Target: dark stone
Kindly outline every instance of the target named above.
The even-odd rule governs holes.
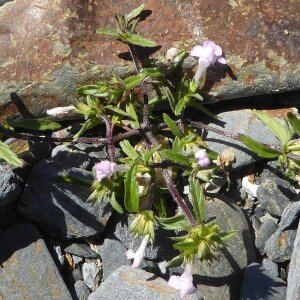
[[[86,284],[81,280],[78,280],[74,285],[74,289],[73,300],[87,300],[91,292],[90,291]]]
[[[238,110],[225,112],[218,114],[220,121],[216,123],[215,121],[209,125],[214,128],[228,132],[233,135],[236,135],[240,133],[247,135],[257,141],[274,145],[278,145],[279,142],[266,126],[260,121],[250,109],[245,109],[243,110]],[[239,168],[250,164],[260,159],[257,155],[256,155],[240,142],[220,134],[210,131],[207,134],[205,141],[210,149],[220,153],[227,148],[232,147],[236,157],[236,161],[232,164],[233,168]]]
[[[94,259],[99,258],[99,254],[94,251],[86,244],[80,243],[82,244],[76,243],[72,243],[72,244],[64,248],[64,251],[71,254],[81,257],[89,259]]]
[[[296,230],[284,230],[286,231],[277,230],[270,238],[266,243],[265,248],[265,252],[270,259],[274,262],[284,262],[290,260],[293,251],[293,247],[296,235]]]
[[[261,205],[264,210],[268,211],[272,215],[281,216],[284,209],[291,201],[295,198],[296,194],[291,185],[286,181],[278,177],[273,177],[267,178],[263,180],[257,191],[257,198]]]
[[[81,271],[80,268],[77,268],[73,270],[68,270],[67,279],[68,285],[69,287],[74,285],[77,281],[82,280],[83,280],[83,276]]]
[[[18,223],[19,219],[17,213],[16,215],[16,210],[14,206],[8,205],[10,206],[2,206],[0,209],[0,228],[8,228]]]
[[[82,267],[82,269],[83,279],[86,285],[93,291],[95,291],[98,286],[99,286],[101,278],[100,269],[94,262],[85,262]]]
[[[264,222],[263,222],[258,231],[256,237],[255,241],[255,245],[261,256],[263,256],[265,253],[265,249],[264,251],[265,245],[266,243],[269,239],[275,232],[277,228],[277,226],[273,219],[269,218],[265,218]]]
[[[252,299],[259,300],[286,300],[286,283],[282,280],[272,275],[264,269],[261,265],[256,263],[253,263],[247,267],[244,272],[243,284],[242,284],[240,300],[248,300]]]
[[[169,286],[165,280],[143,270],[139,269],[132,269],[128,266],[122,266],[109,275],[106,280],[102,283],[98,289],[89,296],[88,300],[97,300],[102,299],[109,300],[124,299],[137,300],[146,299],[169,300],[179,300],[179,292]],[[185,298],[187,300],[199,300],[203,298],[197,293]]]
[[[131,265],[131,261],[126,258],[125,254],[127,250],[126,248],[120,241],[107,238],[106,237],[103,244],[103,248],[101,256],[102,260],[103,276],[103,280],[106,280],[107,277],[117,269],[121,266],[125,265],[129,266]]]
[[[278,269],[278,265],[270,260],[271,259],[265,258],[264,258],[262,262],[262,265],[265,269],[267,271],[273,276],[278,277],[279,275]]]
[[[218,260],[213,262],[212,264],[196,262],[194,270],[194,282],[205,299],[221,300],[228,299],[238,299],[242,273],[244,268],[250,263],[256,261],[255,252],[247,220],[241,210],[229,198],[223,197],[219,199],[216,198],[206,202],[206,219],[216,222],[223,230],[237,230],[237,234],[226,242],[226,247],[218,255]]]
[[[90,172],[80,169],[70,167],[62,163],[49,160],[43,160],[35,166],[30,176],[18,206],[18,211],[26,218],[35,221],[45,231],[52,236],[59,239],[65,239],[87,237],[93,236],[99,234],[103,231],[112,212],[112,209],[107,199],[103,199],[101,203],[92,204],[86,202],[91,192],[90,187],[76,183],[66,183],[58,177],[66,175],[83,179],[92,180],[94,176]]]
[[[7,165],[2,164],[4,165],[0,165],[0,207],[11,203],[15,201],[19,196],[21,192],[21,190],[18,179],[17,178]]]
[[[294,225],[297,219],[299,218],[300,214],[300,201],[296,201],[298,202],[293,202],[288,204],[285,208],[282,214],[281,219],[279,225],[279,229],[283,231],[289,228],[293,225]]]
[[[265,213],[262,208],[261,206],[256,206],[254,210],[254,214],[258,219],[262,219],[260,218],[264,217]]]
[[[1,279],[0,284],[0,294],[7,299],[68,299],[72,299],[66,286],[58,270],[49,253],[41,235],[36,227],[31,224],[21,223],[7,230],[1,237],[0,265],[1,263],[0,274]]]
[[[300,222],[299,222],[296,236],[292,255],[291,260],[289,267],[288,277],[287,298],[288,299],[300,299],[300,282],[299,278],[300,270]]]

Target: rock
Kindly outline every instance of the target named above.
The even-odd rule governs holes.
[[[76,243],[72,243],[72,244],[64,248],[64,251],[71,254],[76,256],[85,258],[90,259],[94,259],[99,258],[99,254],[94,251],[86,244],[80,243],[82,244]]]
[[[67,183],[60,179],[59,176],[70,176],[86,180],[93,180],[93,176],[90,172],[80,169],[70,167],[60,162],[49,160],[43,160],[35,166],[29,178],[23,194],[18,205],[18,210],[25,218],[30,219],[38,223],[41,228],[50,235],[59,239],[65,239],[87,237],[93,236],[99,234],[103,231],[112,212],[112,209],[107,199],[103,199],[101,203],[92,204],[86,202],[91,192],[89,186],[76,183]]]
[[[9,205],[7,206],[2,206],[0,210],[0,228],[2,228],[2,229],[11,227],[18,223],[19,219],[14,206]]]
[[[288,204],[285,208],[282,214],[281,219],[279,225],[279,229],[283,231],[287,229],[292,226],[300,215],[300,201],[296,201],[298,202],[293,202]]]
[[[293,299],[297,300],[300,299],[300,283],[299,279],[300,269],[300,223],[299,221],[298,228],[295,240],[293,252],[291,260],[289,267],[288,280],[287,279],[288,284],[287,291],[287,299]]]
[[[94,263],[87,263],[87,262],[83,264],[82,269],[83,279],[86,285],[93,291],[95,291],[99,284],[101,279],[100,276],[100,270],[98,266]]]
[[[117,269],[121,266],[131,266],[131,261],[126,258],[125,254],[127,250],[127,249],[120,241],[107,238],[104,240],[102,254],[101,256],[102,260],[103,276],[103,280],[106,280],[107,277]]]
[[[108,276],[106,280],[102,283],[98,289],[89,296],[88,300],[96,300],[100,299],[111,300],[119,300],[123,299],[138,300],[142,299],[147,300],[151,300],[155,299],[160,300],[180,300],[179,292],[171,288],[164,279],[157,277],[153,274],[140,269],[132,269],[127,266],[122,266]],[[200,295],[195,294],[185,298],[187,300],[202,299]]]
[[[37,228],[33,224],[20,223],[6,231],[1,237],[0,246],[1,244],[0,259],[1,266],[0,271],[1,280],[0,283],[0,294],[7,299],[65,299],[72,299],[66,286],[50,254],[49,253],[41,235]]]
[[[77,300],[87,300],[91,292],[90,291],[86,284],[81,280],[80,280],[76,282],[74,286],[75,296],[74,294],[73,299]]]
[[[11,203],[15,201],[19,196],[21,192],[21,190],[18,179],[17,178],[7,165],[0,165],[0,207]]]
[[[194,282],[197,286],[204,299],[218,300],[231,299],[238,299],[242,273],[244,268],[250,263],[256,260],[254,247],[246,218],[240,209],[229,198],[223,197],[219,199],[216,198],[206,202],[206,219],[215,221],[223,230],[237,230],[237,234],[227,242],[227,246],[218,256],[218,261],[214,261],[212,264],[197,262],[194,267]]]
[[[292,255],[293,247],[296,235],[296,230],[284,230],[286,231],[277,230],[270,238],[266,243],[265,248],[265,252],[270,259],[274,262],[284,262],[290,260]]]
[[[91,160],[88,155],[85,152],[78,150],[78,148],[71,144],[63,144],[54,148],[51,155],[53,160],[62,162],[72,167],[74,167],[86,170],[91,170],[92,166]]]
[[[68,270],[67,277],[68,286],[71,287],[69,286],[74,286],[74,284],[78,281],[83,280],[83,275],[80,269],[81,268],[77,268],[73,270]]]
[[[295,198],[296,194],[291,185],[286,181],[278,177],[274,176],[263,180],[257,191],[257,198],[261,205],[264,210],[268,211],[272,215],[281,216],[285,207]]]
[[[264,251],[265,245],[266,243],[269,239],[275,232],[277,228],[277,226],[275,222],[270,218],[266,218],[260,227],[257,233],[257,235],[255,241],[255,245],[261,256],[263,256],[265,253],[265,249]]]
[[[299,278],[300,270],[300,222],[299,222],[296,236],[292,255],[291,260],[289,267],[288,278],[287,283],[288,281],[287,294],[287,299],[293,299],[297,300],[300,299],[300,282]]]
[[[114,214],[110,219],[106,229],[107,237],[111,239],[119,240],[127,249],[131,249],[135,252],[139,247],[143,238],[135,238],[130,234],[129,227],[131,220],[130,216],[123,214],[124,215]],[[147,246],[145,254],[145,258],[150,260],[159,259],[164,259],[168,260],[174,258],[174,250],[172,246],[172,242],[169,237],[170,237],[170,232],[163,230],[156,226],[155,234],[155,238],[154,243]]]
[[[95,34],[96,29],[100,27],[115,27],[114,15],[121,13],[125,14],[138,5],[135,1],[127,1],[117,0],[113,2],[86,2],[70,0],[62,1],[43,0],[38,7],[34,1],[20,0],[9,2],[0,8],[0,24],[2,39],[0,50],[2,59],[0,65],[0,97],[2,106],[6,105],[1,117],[15,113],[16,109],[9,101],[9,92],[20,91],[25,104],[32,113],[38,115],[43,113],[48,108],[68,105],[77,101],[76,87],[96,80],[100,77],[109,74],[108,69],[114,68],[120,74],[124,73],[124,63],[116,55],[127,50],[125,46],[111,38]],[[215,65],[208,68],[202,90],[203,94],[213,101],[288,91],[298,90],[300,85],[300,73],[298,32],[295,23],[298,18],[298,0],[292,0],[287,3],[278,0],[274,0],[271,5],[263,5],[259,2],[249,2],[245,6],[235,1],[223,3],[210,0],[179,3],[175,1],[157,3],[149,0],[144,0],[145,8],[154,12],[138,29],[139,33],[161,45],[160,56],[173,46],[184,48],[188,51],[194,46],[208,39],[213,40],[223,48],[228,66]],[[27,35],[19,28],[27,28]],[[220,22],[211,17],[211,11]],[[50,15],[44,6],[51,10]]]
[[[270,260],[271,259],[265,258],[264,258],[262,262],[262,266],[263,266],[265,270],[273,276],[278,277],[279,275],[278,269],[278,265]]]
[[[247,267],[244,272],[243,284],[242,284],[240,300],[245,300],[252,299],[261,300],[285,300],[286,294],[286,283],[282,280],[272,275],[265,270],[261,265],[256,263],[253,263]]]
[[[224,112],[217,115],[221,118],[218,125],[215,121],[208,126],[224,131],[228,132],[233,135],[236,135],[240,133],[247,135],[253,139],[260,142],[275,145],[279,145],[278,141],[262,122],[258,120],[253,112],[249,109],[242,110],[239,110]],[[260,158],[256,155],[240,142],[214,132],[210,131],[207,134],[205,141],[210,149],[220,153],[227,148],[233,147],[236,159],[232,166],[234,168],[238,168],[243,167],[256,161]]]

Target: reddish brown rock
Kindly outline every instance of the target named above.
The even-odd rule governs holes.
[[[231,71],[226,71],[217,66],[208,69],[204,92],[214,100],[230,99],[247,96],[300,89],[300,41],[299,37],[300,19],[300,0],[281,1],[277,0],[259,1],[231,0],[218,1],[206,0],[172,1],[164,0],[160,1],[144,0],[146,7],[154,12],[139,28],[139,33],[157,41],[161,46],[160,55],[173,45],[187,49],[208,39],[213,40],[222,46]],[[115,25],[114,17],[115,13],[126,13],[139,4],[135,1],[59,0],[15,0],[6,3],[0,7],[0,106],[9,103],[9,92],[20,91],[26,104],[33,113],[39,114],[49,108],[60,105],[66,105],[76,100],[75,88],[82,83],[97,79],[110,67],[123,63],[116,55],[125,50],[123,46],[109,38],[95,34],[97,27],[111,27]],[[12,114],[16,110],[9,104],[2,108],[1,114]]]

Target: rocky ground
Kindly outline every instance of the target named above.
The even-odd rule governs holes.
[[[133,239],[128,230],[129,216],[116,214],[104,198],[101,204],[86,202],[90,192],[89,188],[78,183],[65,183],[60,176],[70,175],[85,179],[93,179],[92,168],[94,163],[107,158],[107,153],[103,146],[83,144],[68,144],[58,145],[32,142],[23,158],[27,162],[24,167],[12,168],[2,162],[0,176],[0,263],[0,294],[7,299],[179,299],[178,293],[166,285],[170,274],[180,272],[180,268],[166,270],[167,261],[177,255],[166,233],[158,228],[154,245],[148,247],[142,270],[133,270],[124,254],[129,248],[136,249],[141,241]],[[299,187],[286,181],[280,172],[274,174],[275,162],[261,160],[235,141],[230,141],[209,132],[206,137],[211,148],[219,152],[227,145],[234,147],[237,158],[231,173],[231,191],[210,195],[207,199],[207,218],[213,218],[226,230],[236,229],[239,233],[229,241],[226,249],[220,253],[219,260],[210,265],[203,263],[194,266],[194,281],[199,293],[187,299],[287,299],[297,299],[300,294],[299,284],[300,260],[300,232],[298,228],[300,211]],[[224,129],[233,133],[241,132],[264,142],[276,143],[276,139],[258,120],[254,120],[250,109],[244,109],[228,103],[219,114],[225,124],[220,124]],[[249,175],[258,187],[255,196],[243,187],[242,179]],[[280,102],[272,112],[283,112]],[[53,135],[68,135],[69,131],[63,130]],[[219,181],[215,187],[220,188],[224,182]],[[12,145],[15,140],[9,139],[5,142]]]

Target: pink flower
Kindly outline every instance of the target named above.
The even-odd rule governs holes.
[[[196,73],[194,78],[195,82],[198,82],[203,71],[209,66],[213,64],[217,61],[222,64],[226,64],[226,61],[224,57],[222,57],[222,48],[218,45],[216,44],[212,41],[205,41],[202,46],[195,46],[191,51],[191,55],[197,57],[199,57],[199,62],[198,60],[199,65]]]
[[[118,165],[115,163],[105,160],[106,161],[102,161],[99,163],[95,164],[96,176],[97,180],[100,181],[104,178],[106,177],[109,178],[115,173],[121,171],[125,171],[129,168],[125,165]]]
[[[195,286],[193,285],[192,268],[192,264],[187,262],[184,273],[180,276],[172,275],[169,280],[168,282],[169,286],[177,290],[180,290],[180,296],[182,299],[186,296],[190,295],[196,292],[197,290]]]
[[[210,159],[209,159],[205,149],[199,149],[197,150],[196,150],[194,154],[196,159],[199,166],[204,167],[210,165],[211,162]]]
[[[140,246],[136,252],[132,252],[134,251],[131,249],[128,250],[125,254],[127,257],[127,259],[134,259],[133,263],[131,267],[132,269],[139,268],[139,267],[144,257],[147,244],[149,239],[149,235],[146,235],[143,239]]]

